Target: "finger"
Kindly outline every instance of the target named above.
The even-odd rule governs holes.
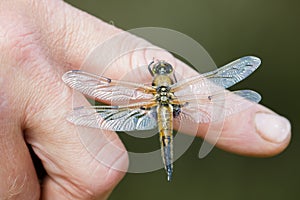
[[[42,84],[40,88],[46,88],[39,90],[42,98],[46,92],[52,96],[56,96],[61,100],[50,101],[44,98],[44,103],[48,104],[46,108],[32,115],[28,116],[29,119],[26,125],[27,129],[26,134],[28,143],[31,144],[34,151],[41,160],[48,174],[43,183],[42,197],[46,199],[53,197],[60,199],[70,198],[75,199],[106,198],[123,176],[127,168],[128,161],[127,154],[124,147],[115,133],[111,132],[104,132],[100,130],[80,127],[76,127],[65,120],[72,107],[72,98],[75,104],[85,105],[89,103],[85,99],[73,98],[71,90],[62,85],[63,88],[56,88],[63,92],[63,95],[53,94],[52,91],[47,90],[46,86]]]
[[[285,118],[275,113],[269,109],[261,105],[248,102],[249,104],[248,108],[242,110],[229,116],[222,120],[208,124],[207,123],[199,124],[196,128],[198,131],[198,136],[206,139],[210,143],[226,151],[227,151],[242,155],[262,157],[266,157],[275,155],[283,151],[289,144],[291,137],[291,129],[290,122]],[[194,134],[191,130],[191,127],[196,127],[192,125],[189,126],[187,121],[187,125],[183,126],[182,131]],[[203,152],[201,148],[199,156],[203,157],[208,153],[204,146]]]
[[[8,83],[9,81],[7,77],[12,77],[9,75],[0,78],[1,83],[0,94],[0,181],[0,199],[39,199],[40,188],[36,173],[27,147],[23,137],[21,119],[19,115],[20,111],[15,105],[16,101],[12,98],[10,98],[8,92],[10,87]]]
[[[46,22],[45,16],[48,17],[49,11],[53,11],[63,10],[62,6],[64,5],[62,1],[40,1],[28,6],[28,10],[21,6],[20,17],[23,12],[26,12],[24,16],[19,18],[12,17],[15,21],[9,21],[9,29],[5,29],[5,37],[9,38],[5,49],[6,55],[12,56],[12,59],[4,58],[5,62],[10,62],[10,66],[18,66],[18,69],[13,68],[13,75],[18,75],[18,77],[10,76],[12,85],[9,90],[14,92],[15,101],[18,100],[18,107],[21,111],[16,113],[26,116],[22,118],[22,127],[26,130],[25,134],[27,142],[32,145],[33,150],[41,160],[47,172],[47,176],[42,185],[42,199],[87,199],[106,198],[123,176],[127,168],[128,161],[127,154],[123,145],[116,134],[112,132],[104,132],[92,129],[86,129],[80,130],[66,121],[67,114],[72,108],[72,103],[80,102],[81,106],[89,102],[72,96],[72,91],[63,84],[61,80],[62,72],[61,67],[65,64],[63,60],[53,59],[51,52],[42,52],[46,42],[44,39],[39,40],[42,36],[38,34],[40,26],[36,31],[37,25],[32,28],[23,24],[30,24],[34,18],[30,18],[27,12],[32,9],[30,13],[38,13],[44,8],[43,18]],[[29,155],[24,155],[25,150],[21,153],[24,163],[16,163],[18,168],[14,172],[24,175],[19,171],[29,169],[34,170],[33,165],[28,164]],[[26,186],[25,189],[30,186],[32,194],[38,196],[39,192],[34,192],[31,187],[37,186],[38,182],[35,176],[35,184]],[[12,90],[19,82],[22,87],[18,91]],[[16,187],[20,184],[18,179],[13,179],[17,183]],[[24,144],[18,143],[21,150]],[[31,174],[28,175],[31,181]],[[25,199],[31,196],[27,195]],[[10,114],[17,114],[13,112]]]
[[[255,113],[266,112],[266,108],[259,106],[255,106],[229,117],[225,121],[224,129],[222,132],[222,139],[216,144],[226,150],[241,154],[264,155],[273,155],[283,150],[287,145],[289,141],[290,135],[289,123],[286,119],[282,118],[275,114],[269,116],[265,115],[262,119],[258,120]],[[76,21],[79,23],[70,25],[71,35],[65,34],[69,39],[65,38],[62,41],[68,40],[70,45],[66,48],[62,48],[66,57],[68,62],[72,64],[75,68],[79,66],[87,56],[89,51],[98,45],[103,43],[114,35],[122,33],[122,31],[85,14],[80,13],[80,18]],[[118,39],[113,41],[114,47],[137,46],[145,50],[143,51],[135,51],[120,58],[106,70],[107,74],[115,78],[120,77],[125,73],[126,74],[130,71],[132,66],[138,66],[146,64],[154,57],[164,58],[166,60],[171,60],[170,63],[175,63],[176,69],[185,76],[193,73],[185,65],[178,61],[174,60],[171,55],[161,50],[154,50],[146,47],[152,47],[149,43],[131,35],[125,34],[128,37],[117,37]],[[264,136],[269,132],[254,122],[258,121],[265,122],[264,127],[268,127],[271,131],[275,133],[275,130],[284,130],[281,135],[286,135],[282,141],[272,142],[269,137]],[[96,58],[94,62],[88,62],[91,66],[107,66],[107,62],[103,62],[103,65]],[[228,141],[232,139],[238,141],[233,149],[231,142],[220,142],[225,140],[225,137]],[[86,34],[78,34],[79,28],[86,30]],[[72,11],[69,13],[79,13],[72,8],[68,7]],[[82,28],[81,21],[87,21],[90,23],[85,23]],[[83,40],[88,40],[89,42],[85,44],[80,43]],[[50,43],[48,45],[53,47],[57,52],[62,53],[56,50],[55,46]],[[135,80],[143,76],[134,76]],[[201,125],[205,131],[207,125]],[[246,142],[251,148],[245,147]],[[242,120],[236,116],[243,116]],[[270,122],[277,122],[275,126]],[[54,26],[59,26],[59,24],[53,24]],[[78,49],[77,45],[82,44]],[[113,53],[117,48],[113,48]],[[71,59],[76,58],[75,61]],[[119,54],[120,52],[115,53]]]
[[[258,156],[272,156],[277,154],[284,150],[290,142],[291,134],[291,126],[289,121],[285,118],[258,104],[256,104],[251,107],[247,109],[242,112],[229,116],[225,121],[223,129],[221,136],[218,141],[218,147],[228,151],[235,152],[245,155]]]
[[[270,156],[278,153],[285,149],[289,142],[291,135],[290,125],[289,121],[266,108],[262,106],[256,105],[242,111],[226,118],[224,122],[220,137],[217,142],[217,146],[225,150],[240,154],[260,156]],[[85,35],[89,39],[91,45],[82,46],[83,52],[87,52],[98,44],[102,44],[107,38],[112,37],[112,33],[116,35],[113,40],[108,43],[116,46],[120,45],[125,46],[129,49],[134,49],[134,46],[142,49],[145,51],[134,51],[119,59],[115,59],[115,64],[111,64],[105,73],[113,78],[123,78],[125,74],[129,74],[128,79],[137,81],[149,80],[149,73],[147,74],[132,70],[132,66],[138,66],[147,64],[151,61],[153,57],[164,59],[169,61],[174,64],[178,73],[185,77],[191,76],[194,72],[181,62],[175,59],[169,54],[162,50],[157,50],[150,48],[152,45],[142,39],[123,33],[118,29],[95,19],[91,19],[88,27],[95,27],[90,34]],[[101,65],[101,61],[106,59],[102,59],[93,58],[88,63],[93,69],[86,67],[86,69],[100,73],[102,70],[95,66],[106,66],[105,62]],[[199,135],[204,137],[209,125],[203,124],[199,126]],[[70,47],[66,52],[72,58],[75,53]],[[99,38],[98,34],[94,34],[98,29],[105,30]],[[124,52],[115,52],[114,57]],[[87,55],[83,54],[81,56],[82,60]],[[269,115],[264,115],[260,113],[269,113]],[[102,55],[99,51],[96,55]],[[76,41],[72,43],[77,44]],[[88,17],[87,15],[82,18]]]

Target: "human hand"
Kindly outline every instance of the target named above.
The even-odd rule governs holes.
[[[72,7],[59,0],[27,1],[12,0],[0,2],[0,64],[0,124],[1,128],[0,143],[0,181],[0,198],[40,199],[75,199],[87,199],[96,198],[105,199],[125,174],[115,169],[126,169],[128,162],[126,151],[116,134],[102,131],[110,139],[99,143],[98,151],[104,157],[108,157],[112,162],[110,167],[95,160],[82,143],[76,133],[76,128],[65,120],[66,114],[72,109],[72,91],[62,82],[61,77],[65,71],[79,68],[91,50],[111,37],[122,32],[122,31]],[[290,138],[290,124],[286,119],[277,115],[268,109],[260,105],[256,105],[251,108],[226,118],[223,130],[217,144],[219,148],[239,154],[257,156],[271,156],[279,153],[288,145]],[[131,70],[129,66],[138,66],[149,62],[153,57],[167,60],[174,63],[183,76],[188,76],[189,72],[188,67],[164,51],[154,51],[150,49],[145,51],[133,52],[123,57],[112,65],[108,72],[115,78],[121,77],[125,73]],[[40,188],[37,176],[26,143],[31,145],[36,155],[41,159],[47,174]],[[148,46],[147,42],[128,34],[126,45],[139,46]],[[199,124],[199,136],[204,136],[208,124]],[[120,39],[111,50],[118,52],[125,42]],[[80,99],[73,99],[78,104],[88,103]],[[87,134],[96,131],[92,129],[85,129]],[[115,151],[115,145],[120,151]]]

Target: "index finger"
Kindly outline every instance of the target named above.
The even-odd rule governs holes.
[[[80,12],[73,8],[71,14],[67,17],[65,22],[68,26],[67,33],[59,34],[64,36],[52,43],[52,41],[48,41],[49,48],[56,54],[65,58],[65,62],[68,63],[67,68],[77,69],[87,64],[95,71],[102,68],[109,66],[105,71],[105,74],[114,79],[122,78],[126,74],[131,71],[134,66],[139,66],[147,64],[154,58],[158,58],[166,60],[175,65],[177,71],[184,77],[188,77],[196,73],[182,62],[176,59],[169,53],[152,45],[148,42],[138,37],[134,36],[89,15]],[[224,127],[220,138],[217,143],[218,146],[225,150],[240,154],[260,156],[270,156],[278,153],[285,149],[289,142],[291,135],[291,131],[290,124],[288,120],[265,107],[260,105],[255,105],[247,109],[242,111],[225,119]],[[141,73],[137,69],[136,74],[127,77],[136,81],[143,80],[149,80],[149,76]],[[100,46],[104,46],[107,51],[100,54],[91,55],[95,49]],[[199,135],[204,137],[208,125],[206,124],[200,124]],[[57,23],[46,24],[59,30],[57,27],[61,27],[60,20],[55,20]],[[134,49],[137,51],[128,52],[122,55],[124,48],[129,49]],[[78,20],[74,21],[70,16],[74,15],[80,13]],[[48,35],[48,29],[43,29],[44,35]],[[106,61],[107,57],[116,59],[112,61]],[[82,25],[82,21],[88,22]],[[91,59],[86,61],[87,56]],[[84,34],[81,34],[83,29]],[[107,43],[108,39],[111,42]],[[97,71],[98,74],[102,72]]]

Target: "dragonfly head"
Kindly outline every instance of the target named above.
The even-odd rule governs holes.
[[[172,65],[164,61],[161,60],[155,63],[150,63],[149,67],[150,65],[154,65],[153,66],[151,70],[153,74],[158,75],[168,75],[172,73],[173,72],[173,68]]]

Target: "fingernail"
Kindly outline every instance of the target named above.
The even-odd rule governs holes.
[[[256,128],[258,132],[261,136],[264,139],[274,143],[280,143],[284,141],[289,135],[291,130],[291,126],[289,121],[285,118],[279,115],[266,113],[258,112],[255,117],[255,122]]]

